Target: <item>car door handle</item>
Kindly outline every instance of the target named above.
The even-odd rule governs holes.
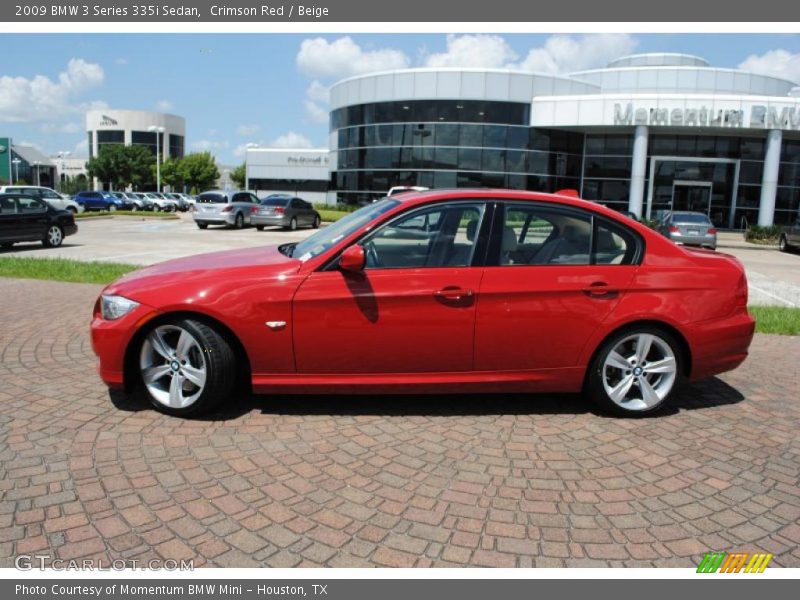
[[[456,286],[448,286],[435,292],[434,295],[438,300],[450,303],[456,303],[471,302],[473,295],[473,291],[470,289],[466,289]]]
[[[619,291],[618,289],[610,286],[604,281],[594,281],[589,286],[584,288],[583,291],[588,297],[600,299],[614,297],[618,295]]]

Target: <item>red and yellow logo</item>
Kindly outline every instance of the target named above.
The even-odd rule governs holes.
[[[696,573],[763,573],[767,567],[774,554],[766,553],[740,553],[708,552],[705,556],[697,568]]]

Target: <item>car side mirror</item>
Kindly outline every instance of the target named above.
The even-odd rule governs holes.
[[[366,259],[363,247],[357,244],[354,244],[343,251],[339,260],[339,267],[342,271],[354,273],[360,273],[364,270]]]

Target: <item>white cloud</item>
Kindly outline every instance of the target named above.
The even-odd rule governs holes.
[[[61,124],[51,123],[44,123],[38,128],[42,133],[49,134],[59,133],[72,134],[77,133],[84,129],[78,123],[70,122]]]
[[[314,80],[309,86],[306,91],[307,97],[314,101],[324,103],[328,103],[330,98],[330,88],[317,80]]]
[[[156,110],[160,112],[166,112],[170,111],[173,107],[173,103],[168,100],[159,100],[156,104]]]
[[[313,148],[314,146],[310,139],[303,135],[291,131],[274,139],[268,143],[268,147],[275,148],[300,149]]]
[[[787,79],[796,82],[800,82],[800,53],[794,54],[782,49],[776,49],[766,52],[761,55],[751,55],[738,65],[738,68],[755,73],[770,75]]]
[[[446,40],[447,48],[446,52],[431,54],[425,61],[425,67],[462,67],[497,68],[505,66],[517,59],[517,55],[503,37],[497,35],[481,34],[454,35],[449,33]]]
[[[83,139],[75,145],[75,147],[72,153],[73,155],[82,156],[88,156],[88,139]]]
[[[255,124],[243,124],[238,127],[236,131],[236,135],[248,137],[254,135],[260,131],[260,126]]]
[[[311,77],[328,78],[342,78],[369,72],[394,69],[405,68],[409,66],[409,59],[402,51],[391,49],[364,50],[349,37],[349,35],[330,42],[323,38],[306,39],[302,43],[296,58],[296,63],[300,71]]]
[[[74,98],[101,84],[104,79],[104,72],[100,65],[73,58],[69,60],[66,70],[60,73],[56,80],[38,74],[31,78],[7,76],[0,77],[0,122],[29,122],[49,119],[80,110],[79,106],[72,105]]]
[[[516,66],[524,70],[554,74],[562,73],[604,66],[611,60],[632,52],[637,44],[637,40],[629,34],[591,34],[577,38],[567,35],[553,35],[548,38],[543,47],[532,49],[523,61]]]
[[[222,150],[227,149],[230,144],[226,141],[221,141],[202,139],[193,142],[190,146],[192,150],[198,152]]]
[[[330,88],[317,80],[313,80],[306,91],[306,98],[304,101],[306,112],[311,121],[317,123],[327,123],[329,116],[328,106],[330,97]]]
[[[304,102],[305,109],[307,114],[312,121],[316,123],[328,123],[329,119],[329,110],[325,107],[310,99],[306,99]]]

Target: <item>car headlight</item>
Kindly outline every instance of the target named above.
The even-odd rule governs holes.
[[[109,320],[115,320],[120,318],[127,314],[132,310],[139,306],[139,303],[121,296],[105,295],[101,295],[101,314],[104,319]]]

